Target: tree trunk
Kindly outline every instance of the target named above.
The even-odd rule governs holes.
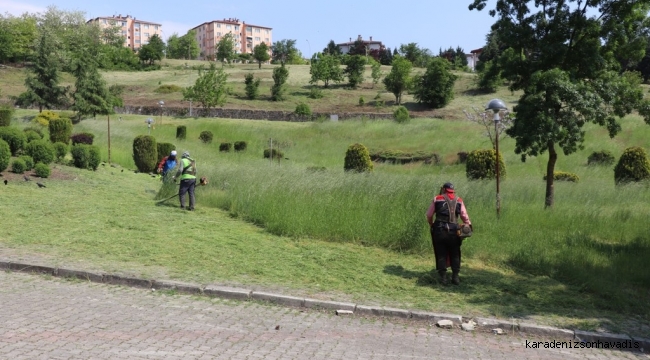
[[[261,69],[262,62],[260,61],[258,61],[258,63],[259,67],[257,68]]]
[[[554,169],[557,159],[557,153],[553,141],[548,141],[548,147],[549,157],[547,165],[546,182],[546,191],[545,208],[552,207],[554,202]]]

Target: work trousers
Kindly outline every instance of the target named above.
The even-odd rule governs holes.
[[[460,271],[461,261],[461,251],[462,239],[459,238],[454,227],[449,230],[445,223],[435,223],[431,228],[432,241],[436,262],[436,270],[443,275],[447,270],[447,260],[450,259],[450,263],[453,273],[457,273]]]
[[[195,194],[196,178],[192,179],[187,179],[181,180],[179,190],[180,203],[181,209],[185,209],[185,197],[186,193],[189,193],[189,209],[193,211],[195,204]]]

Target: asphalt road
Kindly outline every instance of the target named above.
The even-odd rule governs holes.
[[[440,329],[423,322],[376,318],[345,317],[326,312],[288,308],[252,302],[240,302],[175,294],[11,272],[0,272],[0,358],[5,359],[310,359],[564,359],[650,359],[647,354],[591,349],[530,349],[525,343],[547,339]]]

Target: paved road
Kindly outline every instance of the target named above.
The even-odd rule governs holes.
[[[249,302],[238,302],[174,294],[18,273],[0,272],[0,358],[5,359],[310,359],[553,359],[609,359],[613,358],[646,359],[650,356],[637,353],[586,349],[544,350],[526,349],[525,338],[439,329],[420,322],[402,322],[395,320],[340,317],[324,312],[293,309]]]

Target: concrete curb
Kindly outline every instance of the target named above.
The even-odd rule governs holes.
[[[182,293],[245,301],[250,300],[256,300],[269,302],[279,305],[303,308],[350,311],[355,315],[391,317],[423,321],[434,323],[440,320],[450,320],[456,325],[460,325],[465,321],[474,320],[480,328],[500,328],[509,333],[517,333],[550,337],[554,339],[575,340],[582,342],[615,342],[631,344],[633,349],[650,354],[650,339],[619,334],[599,333],[576,330],[570,330],[527,323],[520,323],[492,318],[468,317],[452,314],[444,314],[415,310],[408,310],[377,306],[369,306],[350,303],[303,298],[252,290],[215,285],[202,286],[197,284],[179,282],[167,280],[153,280],[130,277],[120,275],[28,264],[3,260],[0,260],[0,270],[21,272],[46,274],[63,278],[74,278],[92,282],[149,289],[155,289],[174,290]]]

